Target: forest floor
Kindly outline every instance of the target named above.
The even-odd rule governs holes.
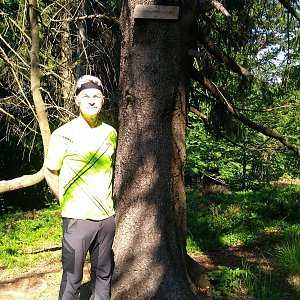
[[[30,269],[23,272],[19,271],[21,274],[12,273],[11,270],[0,269],[0,300],[16,300],[20,299],[27,300],[56,300],[58,295],[61,272],[60,251],[57,247],[50,251],[55,252],[56,259],[49,261],[45,260],[39,263]],[[241,267],[241,263],[245,262],[261,270],[266,273],[274,274],[274,261],[267,248],[263,248],[257,247],[249,249],[238,247],[211,253],[203,253],[197,256],[191,256],[198,263],[200,268],[195,268],[194,277],[199,270],[203,273],[214,269],[219,265],[227,266],[233,268]],[[84,269],[84,277],[81,290],[80,300],[88,300],[90,295],[89,278],[89,264],[87,263]],[[300,278],[294,278],[281,283],[299,291],[300,296]],[[201,282],[198,287],[204,295],[208,293],[208,288],[205,282]],[[282,299],[293,299],[287,290],[286,296]],[[204,296],[203,299],[210,299]]]

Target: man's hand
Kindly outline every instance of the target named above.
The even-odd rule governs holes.
[[[49,170],[46,166],[44,170],[44,175],[47,183],[54,196],[59,200],[59,171],[57,170]]]

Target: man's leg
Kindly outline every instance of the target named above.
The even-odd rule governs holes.
[[[72,219],[63,219],[63,235],[62,254],[63,272],[59,295],[59,300],[77,300],[79,296],[79,290],[83,275],[83,270],[86,254],[92,241],[93,241],[97,233],[97,223],[92,221]]]
[[[91,272],[93,300],[109,300],[110,298],[111,283],[112,269],[112,245],[114,237],[115,231],[115,227],[114,216],[99,222],[99,230],[97,235],[93,243],[90,248],[91,264]]]

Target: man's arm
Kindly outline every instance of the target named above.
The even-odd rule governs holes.
[[[45,166],[44,174],[46,181],[50,189],[55,197],[59,200],[59,171],[57,170],[51,170],[46,167]]]

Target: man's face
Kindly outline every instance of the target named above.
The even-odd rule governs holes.
[[[96,115],[100,112],[104,102],[104,97],[102,93],[99,89],[91,88],[90,88],[82,90],[75,98],[75,102],[79,107],[80,111],[83,116],[92,116]]]

